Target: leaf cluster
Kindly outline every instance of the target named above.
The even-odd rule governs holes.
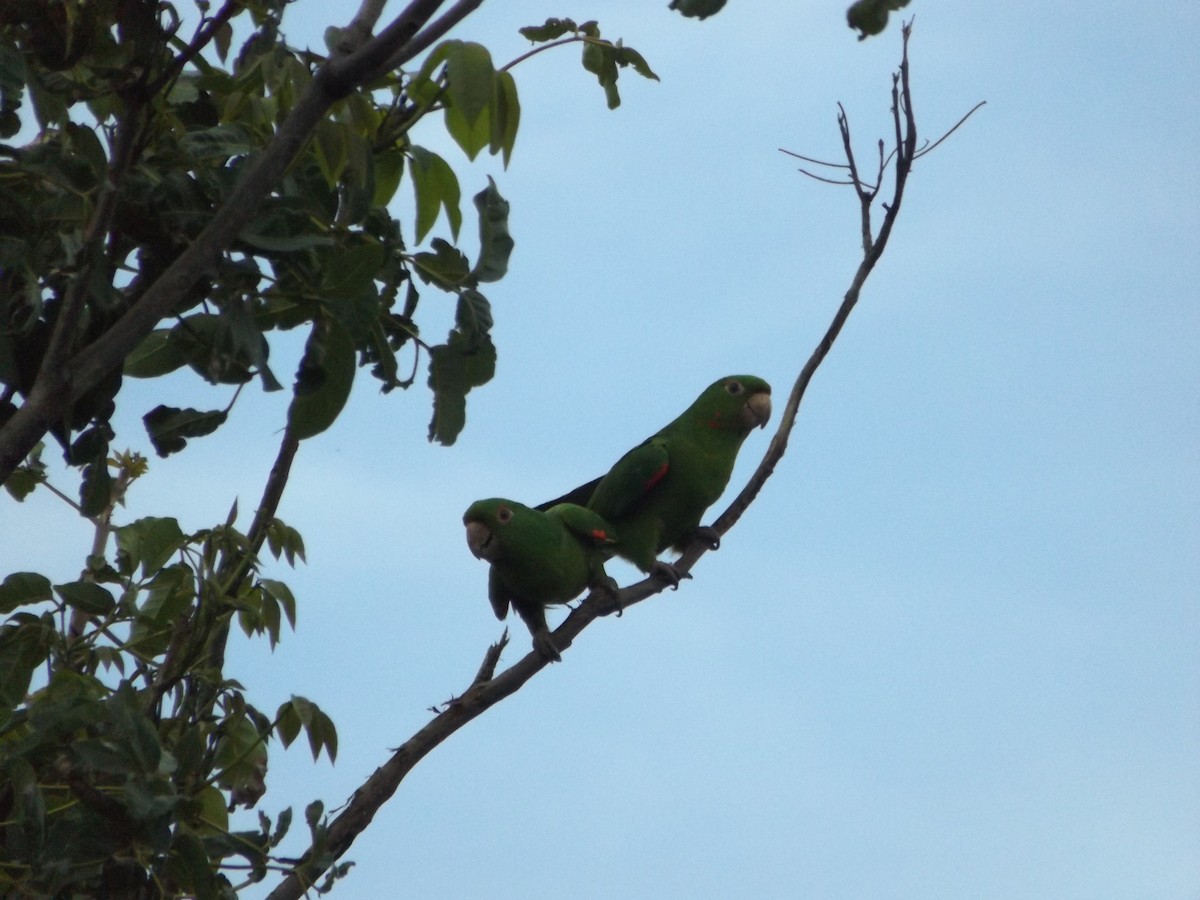
[[[242,687],[206,663],[212,640],[234,618],[248,635],[265,635],[273,646],[279,640],[284,620],[294,627],[297,604],[286,584],[251,571],[249,578],[231,578],[226,560],[244,556],[247,538],[233,527],[232,515],[225,524],[186,535],[174,518],[147,517],[112,529],[116,547],[113,562],[95,556],[79,580],[55,585],[39,573],[13,573],[0,582],[0,613],[8,614],[0,639],[0,893],[30,895],[140,896],[147,893],[231,896],[234,879],[256,882],[265,878],[291,819],[287,811],[273,823],[261,812],[257,830],[235,830],[229,812],[240,806],[253,807],[265,790],[269,743],[277,740],[284,748],[304,732],[313,755],[337,756],[337,735],[332,721],[310,700],[294,696],[270,718],[247,701]],[[304,559],[303,542],[295,531],[276,519],[269,528],[272,555]]]
[[[858,31],[860,41],[883,32],[888,24],[889,14],[907,6],[911,0],[855,0],[847,10],[847,21],[850,27]]]

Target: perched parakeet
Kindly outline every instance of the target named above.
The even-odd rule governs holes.
[[[600,588],[616,593],[616,583],[606,575],[603,565],[606,558],[603,548],[613,543],[613,531],[600,515],[581,506],[566,503],[541,511],[501,497],[473,502],[464,515],[468,545],[474,556],[490,562],[488,594],[497,619],[505,619],[510,604],[531,631],[534,647],[547,658],[560,660],[559,650],[554,644],[545,618],[545,606],[566,603],[588,588]]]
[[[755,376],[739,375],[720,379],[707,388],[685,412],[654,435],[624,455],[606,475],[550,503],[571,502],[587,506],[609,522],[619,538],[610,550],[633,563],[639,568],[677,585],[680,576],[673,566],[656,558],[670,546],[681,552],[694,535],[711,531],[700,527],[701,516],[721,496],[731,476],[738,450],[754,427],[765,427],[771,413],[770,384]],[[717,534],[708,533],[715,547]]]

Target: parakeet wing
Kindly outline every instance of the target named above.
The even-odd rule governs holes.
[[[636,447],[621,457],[608,474],[601,479],[587,505],[606,519],[617,518],[627,514],[667,473],[669,465],[669,456],[666,442],[658,436]]]
[[[560,520],[570,532],[591,546],[600,546],[615,542],[615,537],[612,528],[599,514],[594,511],[572,503],[561,503],[549,508],[546,514]]]
[[[511,600],[508,592],[502,582],[499,570],[492,566],[489,570],[488,587],[488,596],[497,619],[505,620]]]
[[[602,477],[598,477],[587,483],[576,488],[561,496],[533,507],[541,511],[547,511],[556,506],[564,504],[572,504],[582,507],[586,507]]]

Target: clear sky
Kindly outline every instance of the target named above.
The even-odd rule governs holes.
[[[919,128],[933,139],[981,99],[988,105],[915,170],[892,244],[805,402],[788,453],[755,505],[683,587],[595,625],[553,666],[422,761],[347,856],[358,863],[335,897],[662,898],[1193,900],[1200,896],[1200,225],[1200,7],[1195,3],[913,3],[912,74]],[[620,454],[670,420],[717,376],[748,371],[771,381],[779,405],[847,288],[859,251],[853,194],[803,178],[777,147],[825,158],[837,156],[836,101],[843,101],[862,157],[888,129],[889,74],[900,57],[899,28],[860,44],[842,20],[846,2],[737,1],[701,24],[645,0],[584,0],[572,6],[490,2],[455,36],[484,41],[500,63],[528,49],[515,30],[554,15],[599,18],[605,34],[641,50],[662,83],[622,75],[623,106],[611,113],[573,48],[540,55],[515,70],[524,114],[511,167],[489,157],[469,166],[432,126],[415,139],[447,155],[471,195],[492,175],[509,201],[516,248],[508,277],[489,288],[500,360],[495,381],[469,395],[467,428],[453,448],[425,442],[430,397],[423,385],[382,398],[365,372],[338,426],[302,447],[280,515],[306,538],[310,565],[284,577],[300,597],[299,629],[277,648],[238,639],[229,670],[267,711],[295,692],[315,700],[339,725],[340,758],[314,765],[305,746],[272,750],[267,812],[321,798],[334,808],[470,678],[501,629],[486,601],[486,567],[467,552],[460,515],[473,499],[497,494],[536,504],[603,472]],[[127,515],[178,515],[186,530],[218,522],[238,496],[246,524],[272,460],[287,400],[250,394],[221,432],[162,462],[136,487]],[[89,530],[43,492],[22,509],[0,498],[0,569],[32,568],[69,581],[89,548]],[[153,456],[137,420],[155,403],[223,405],[225,394],[181,377],[121,395],[122,442]],[[293,43],[319,45],[324,26],[349,21],[351,0],[296,0],[284,28]],[[428,290],[420,316],[427,338],[438,340],[452,320],[451,300]],[[726,503],[768,445],[761,431],[747,439]],[[280,347],[275,372],[286,382],[296,360]],[[529,647],[519,621],[505,663]],[[411,195],[402,187],[396,210],[411,223]],[[622,584],[637,573],[611,565]]]

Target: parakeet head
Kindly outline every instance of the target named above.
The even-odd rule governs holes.
[[[466,527],[468,545],[474,557],[493,562],[502,556],[503,536],[504,532],[514,519],[531,510],[521,504],[502,498],[492,498],[473,502],[462,518]]]
[[[771,412],[770,385],[762,379],[751,375],[734,375],[722,378],[710,385],[700,396],[688,412],[695,412],[706,427],[748,433],[756,427],[765,427]]]

